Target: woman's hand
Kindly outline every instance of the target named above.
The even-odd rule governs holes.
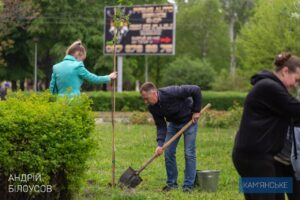
[[[111,72],[113,73],[109,74],[109,76],[111,79],[112,80],[116,79],[117,77],[117,72]]]

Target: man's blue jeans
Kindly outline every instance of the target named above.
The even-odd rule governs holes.
[[[196,139],[198,124],[196,123],[190,126],[184,133],[184,142],[185,164],[185,178],[183,188],[193,188],[196,174]],[[165,162],[167,174],[167,185],[171,187],[176,187],[178,186],[177,182],[178,174],[176,159],[176,149],[180,136],[165,150]],[[169,123],[167,129],[167,133],[165,141],[166,142],[178,132],[185,124],[181,124]]]

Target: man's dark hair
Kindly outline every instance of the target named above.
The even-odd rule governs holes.
[[[157,90],[157,87],[151,82],[147,82],[143,84],[140,89],[140,92],[144,92],[142,91],[147,92],[148,92],[152,90]]]

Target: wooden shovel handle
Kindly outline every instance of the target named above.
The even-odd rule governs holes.
[[[193,121],[191,120],[183,127],[170,139],[162,146],[163,151],[164,150],[168,147],[169,147],[172,142],[173,142],[189,128],[193,123]],[[137,175],[141,173],[155,158],[159,157],[159,155],[155,153],[149,160],[147,160],[145,164],[138,170],[136,172]],[[200,112],[201,114],[207,110],[211,105],[209,102]]]

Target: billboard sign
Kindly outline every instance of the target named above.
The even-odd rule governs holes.
[[[121,7],[124,14],[129,15],[129,24],[123,24],[122,28],[117,36],[118,44],[116,44],[116,51],[117,55],[175,55],[175,9],[173,5],[169,4],[167,5],[149,5]],[[116,7],[105,7],[104,14],[105,12],[104,37],[104,54],[113,54],[114,47],[112,44],[115,28],[112,22],[113,17]]]

